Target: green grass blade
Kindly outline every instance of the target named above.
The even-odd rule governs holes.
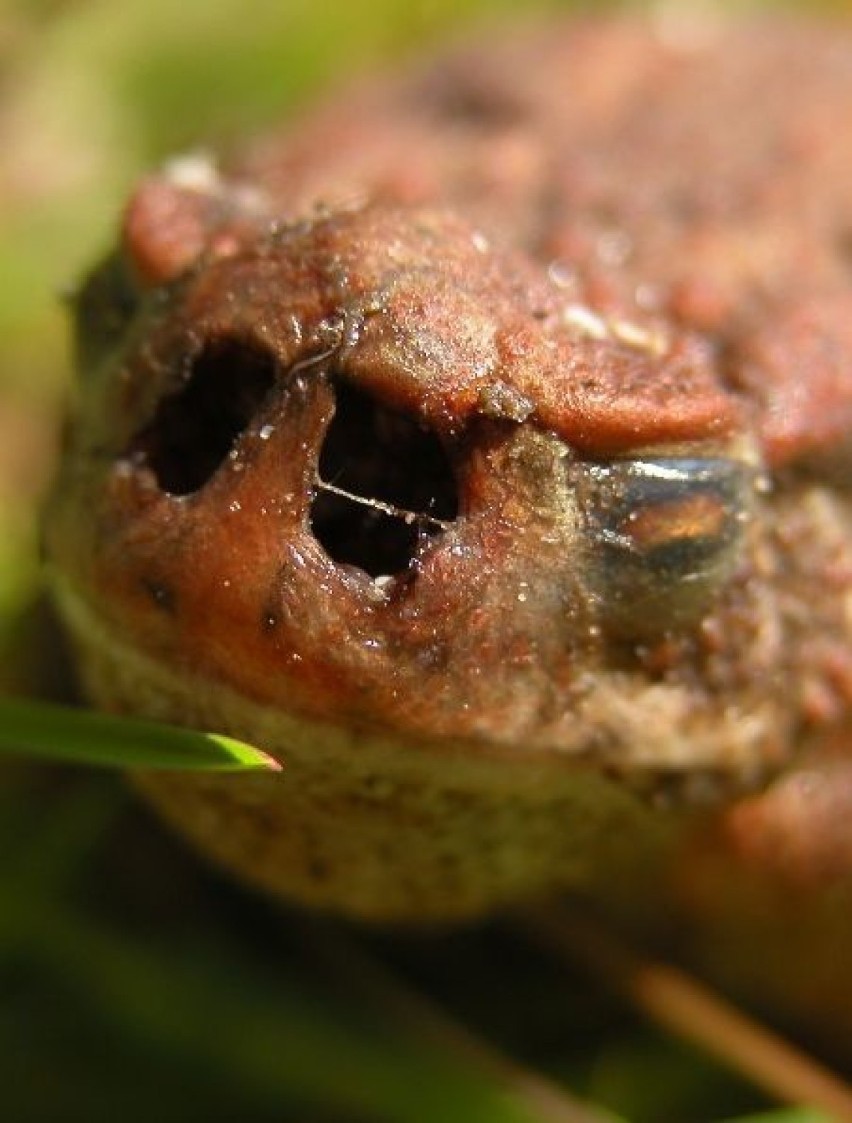
[[[0,755],[13,754],[57,762],[108,767],[208,771],[280,770],[280,764],[263,752],[231,737],[67,707],[0,698]]]

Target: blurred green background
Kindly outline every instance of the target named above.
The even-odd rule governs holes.
[[[408,1008],[370,965],[383,964],[519,1059],[560,1081],[586,1101],[640,1123],[741,1118],[770,1108],[751,1087],[641,1025],[593,986],[542,961],[518,935],[499,927],[432,937],[367,936],[286,912],[242,893],[202,866],[138,807],[115,776],[2,762],[0,769],[0,1118],[6,1123],[78,1120],[287,1121],[523,1123],[539,1118],[431,1024],[422,1010]],[[282,115],[358,70],[395,61],[458,25],[516,7],[507,0],[352,0],[324,5],[306,0],[4,0],[0,13],[0,692],[63,695],[69,688],[50,625],[38,603],[37,507],[51,473],[55,436],[69,382],[63,298],[87,264],[109,244],[122,201],[141,170],[188,146],[216,149]],[[789,1121],[817,1117],[787,1112],[771,1116]]]

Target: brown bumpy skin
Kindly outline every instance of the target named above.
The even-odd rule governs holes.
[[[68,448],[46,521],[52,576],[92,700],[109,708],[234,732],[283,758],[283,774],[256,778],[140,775],[138,785],[202,847],[254,883],[314,906],[377,920],[453,920],[568,887],[588,893],[628,923],[671,922],[706,965],[780,1008],[852,1024],[843,950],[852,939],[852,850],[843,831],[852,809],[852,511],[849,500],[852,394],[852,28],[794,22],[726,23],[721,17],[699,26],[621,18],[522,26],[394,77],[354,87],[287,131],[251,146],[221,171],[196,160],[177,162],[142,184],[127,208],[120,247],[89,278],[78,299],[80,387]]]

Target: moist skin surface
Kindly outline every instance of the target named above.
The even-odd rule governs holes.
[[[283,774],[265,778],[140,776],[139,785],[203,848],[256,884],[308,904],[374,920],[451,921],[571,887],[640,929],[668,923],[695,958],[767,1003],[805,1018],[850,1017],[842,951],[852,934],[852,847],[839,827],[852,811],[852,511],[849,500],[852,411],[852,29],[776,18],[746,23],[719,18],[690,29],[626,18],[521,25],[339,94],[299,123],[252,144],[220,167],[195,159],[177,161],[141,184],[127,207],[119,247],[90,275],[77,298],[79,389],[64,463],[46,519],[51,576],[92,700],[108,708],[234,732],[283,758]]]

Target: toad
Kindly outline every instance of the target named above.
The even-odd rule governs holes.
[[[94,269],[76,296],[78,395],[45,528],[53,589],[78,650],[85,692],[103,708],[231,732],[282,758],[282,774],[257,776],[138,775],[137,785],[201,848],[254,884],[310,906],[374,921],[455,921],[571,888],[640,930],[669,920],[695,959],[779,1008],[852,1020],[845,954],[852,932],[852,776],[852,510],[849,499],[852,414],[852,34],[847,27],[780,18],[711,22],[686,36],[657,19],[624,16],[526,25],[443,53],[396,76],[363,81],[221,164],[185,157],[143,181],[127,206],[117,249]]]

